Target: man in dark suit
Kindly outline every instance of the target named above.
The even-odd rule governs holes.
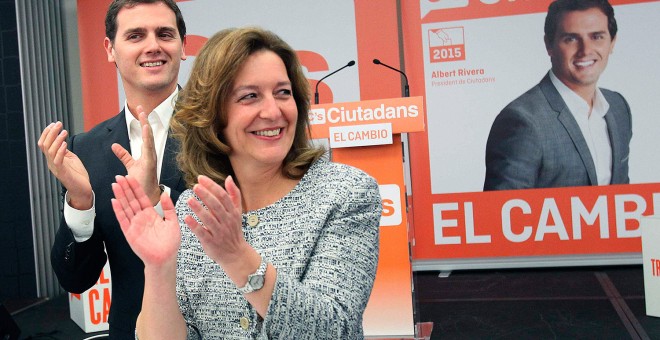
[[[168,192],[174,202],[186,187],[175,161],[178,145],[169,135],[169,122],[178,91],[177,80],[180,62],[185,59],[185,25],[181,13],[174,0],[113,0],[106,15],[106,36],[104,44],[108,60],[116,65],[122,79],[126,97],[124,109],[117,115],[99,124],[88,132],[74,136],[66,143],[67,132],[60,122],[51,124],[44,129],[38,144],[47,159],[49,168],[66,190],[63,216],[51,253],[51,262],[62,287],[72,293],[82,293],[95,284],[106,262],[106,254],[111,268],[112,298],[109,320],[111,339],[133,339],[136,319],[141,307],[144,282],[143,264],[130,248],[124,237],[111,207],[112,187],[116,175],[128,175],[137,179],[144,187],[154,205],[160,209],[159,198],[163,191]]]
[[[632,137],[631,112],[626,100],[618,93],[597,87],[597,82],[606,65],[615,45],[617,26],[612,6],[605,0],[557,0],[550,4],[545,23],[545,45],[553,67],[540,83],[506,106],[496,118],[491,128],[486,148],[486,174],[484,190],[495,190],[619,184],[629,183],[628,169],[629,144]]]

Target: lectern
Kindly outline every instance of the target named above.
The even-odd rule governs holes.
[[[413,314],[413,292],[411,259],[409,237],[413,233],[408,229],[407,216],[406,191],[405,187],[401,133],[424,131],[424,110],[422,97],[406,97],[379,100],[313,105],[309,115],[313,139],[328,139],[333,161],[354,166],[368,173],[377,180],[383,203],[383,213],[380,223],[380,252],[375,284],[364,317],[364,330],[366,338],[411,338],[415,336],[415,322]]]

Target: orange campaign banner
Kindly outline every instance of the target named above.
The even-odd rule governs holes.
[[[434,226],[434,228],[416,228],[416,259],[435,259],[440,253],[443,258],[473,258],[562,255],[593,255],[613,253],[636,253],[640,251],[640,221],[643,216],[653,214],[660,205],[660,184],[647,184],[498,191],[487,192],[476,195],[468,193],[436,196],[432,203],[430,220],[415,221]]]
[[[609,264],[641,264],[640,217],[655,213],[660,191],[660,157],[653,145],[658,145],[657,129],[660,119],[656,111],[660,101],[652,94],[660,85],[656,60],[646,55],[657,54],[658,48],[643,38],[650,32],[660,32],[657,15],[660,5],[659,0],[611,0],[619,29],[616,39],[616,49],[598,82],[598,86],[620,92],[630,106],[633,136],[629,146],[629,184],[586,187],[550,188],[501,191],[484,191],[486,144],[493,121],[504,107],[538,83],[552,66],[544,42],[544,21],[550,0],[421,0],[401,3],[405,69],[410,79],[411,95],[424,96],[426,131],[408,134],[412,188],[408,198],[413,238],[413,270],[442,270]],[[646,72],[631,72],[629,60],[645,66]]]

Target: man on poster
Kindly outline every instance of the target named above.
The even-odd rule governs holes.
[[[187,59],[184,51],[186,28],[182,15],[174,0],[113,0],[106,15],[106,35],[104,43],[108,61],[115,65],[121,77],[126,97],[124,108],[119,114],[99,124],[88,132],[74,136],[66,143],[67,133],[60,122],[53,123],[44,129],[38,143],[47,160],[49,168],[65,188],[64,214],[51,251],[51,262],[62,288],[73,293],[81,293],[92,287],[99,278],[107,259],[111,267],[112,299],[109,318],[110,338],[115,339],[133,339],[136,320],[141,307],[144,282],[144,265],[129,247],[111,208],[111,184],[115,182],[115,176],[128,174],[143,185],[156,209],[160,209],[159,198],[164,190],[175,202],[185,186],[181,173],[174,161],[178,147],[175,140],[169,136],[169,124],[178,91],[177,80],[181,60]]]
[[[550,4],[545,23],[545,46],[553,66],[540,83],[506,106],[496,118],[491,128],[486,148],[486,173],[484,190],[497,190],[619,184],[629,184],[628,169],[629,144],[632,137],[631,113],[627,102],[619,93],[596,87],[599,77],[605,69],[616,40],[617,27],[613,9],[607,0],[557,0]]]

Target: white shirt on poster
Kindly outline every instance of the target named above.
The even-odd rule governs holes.
[[[598,87],[596,90],[592,107],[581,97],[574,92],[564,84],[550,70],[550,79],[576,120],[589,149],[597,174],[598,185],[609,185],[611,180],[612,158],[612,153],[605,115],[609,109],[609,104]]]

